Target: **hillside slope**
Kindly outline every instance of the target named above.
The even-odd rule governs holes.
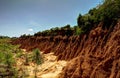
[[[120,39],[120,21],[114,26],[112,26],[108,29],[102,29],[103,24],[101,23],[95,28],[94,29],[90,31],[90,33],[86,35],[76,36],[49,36],[43,37],[41,36],[37,37],[31,36],[33,37],[21,37],[11,43],[16,44],[21,44],[21,48],[23,48],[27,50],[31,50],[35,48],[38,48],[45,53],[55,52],[53,53],[58,56],[57,59],[58,60],[68,60],[69,62],[67,66],[63,68],[63,72],[60,74],[60,78],[120,78]]]

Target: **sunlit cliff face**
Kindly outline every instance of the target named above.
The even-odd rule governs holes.
[[[94,77],[100,77],[104,78],[109,77],[117,77],[119,78],[120,74],[119,73],[120,71],[116,68],[119,67],[119,51],[120,31],[120,23],[118,22],[114,27],[109,29],[105,30],[102,29],[102,25],[90,31],[90,34],[86,35],[76,36],[69,36],[71,37],[63,36],[55,36],[52,38],[50,38],[50,36],[45,37],[39,36],[41,37],[32,37],[20,38],[15,41],[14,42],[14,43],[21,44],[21,48],[24,48],[28,50],[32,50],[32,49],[37,47],[42,51],[45,53],[46,53],[55,52],[53,53],[57,56],[57,60],[65,60],[69,61],[68,65],[63,69],[63,73],[60,74],[63,76],[60,76],[64,78],[67,77],[83,77],[81,78],[89,77],[93,78]],[[93,38],[93,32],[97,33],[96,34]],[[115,75],[114,71],[118,72]],[[54,40],[51,40],[52,39]],[[97,74],[98,73],[100,74]]]

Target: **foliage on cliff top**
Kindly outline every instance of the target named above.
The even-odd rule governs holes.
[[[94,8],[90,9],[88,13],[83,15],[79,14],[79,15],[77,19],[77,27],[75,26],[70,26],[69,24],[62,27],[58,27],[52,28],[48,30],[41,31],[34,34],[34,36],[55,36],[59,35],[66,36],[76,35],[87,34],[91,31],[90,30],[96,27],[97,27],[100,22],[103,22],[103,26],[102,27],[103,29],[107,29],[110,28],[111,24],[113,27],[115,23],[116,24],[117,21],[120,17],[120,0],[103,0],[103,2]],[[29,35],[27,36],[28,38],[29,36]],[[25,36],[27,35],[23,35]],[[22,35],[21,37],[23,37]]]

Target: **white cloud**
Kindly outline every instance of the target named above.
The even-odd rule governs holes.
[[[33,29],[31,28],[27,30],[30,32],[33,32]]]

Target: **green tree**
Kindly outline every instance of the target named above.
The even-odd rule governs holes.
[[[77,24],[80,28],[83,24],[84,26],[84,21],[82,15],[80,13],[77,19]]]
[[[108,29],[111,24],[111,22],[112,24],[114,20],[115,21],[120,18],[120,0],[104,0],[103,3],[96,8],[90,10],[89,13],[89,15],[90,13],[94,21],[95,22],[99,23],[100,22],[104,22],[105,25],[104,26],[108,27]]]

